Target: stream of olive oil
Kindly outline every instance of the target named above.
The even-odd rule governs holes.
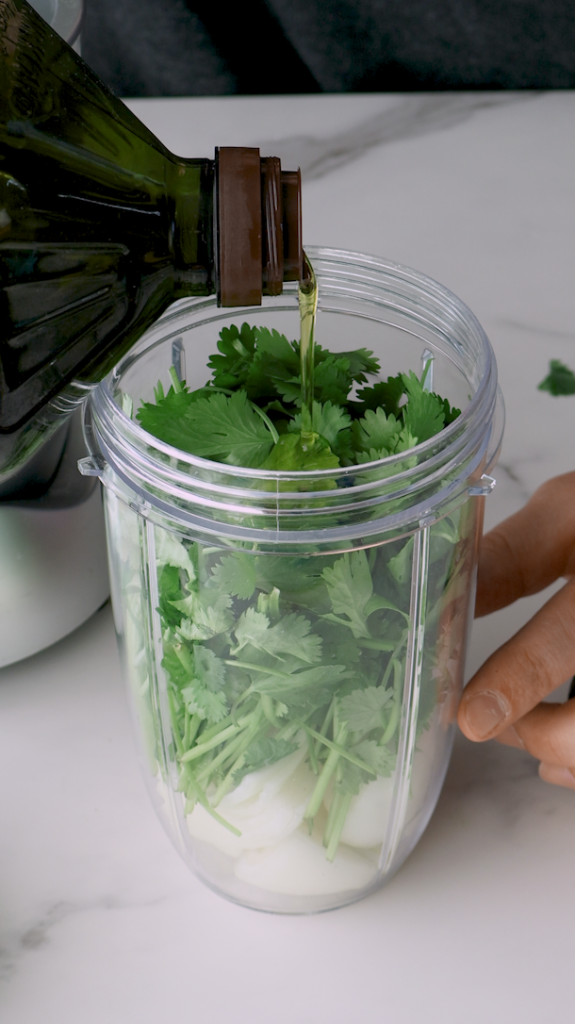
[[[313,268],[304,253],[304,274],[298,288],[298,295],[300,318],[301,404],[301,443],[304,451],[314,443],[313,416],[314,384],[314,347],[318,292],[317,284]]]

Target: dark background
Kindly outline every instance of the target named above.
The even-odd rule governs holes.
[[[150,0],[87,0],[82,52],[86,61],[121,96],[153,96],[393,91],[453,89],[546,89],[575,88],[575,0],[319,0]]]

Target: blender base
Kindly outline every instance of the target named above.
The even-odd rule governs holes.
[[[99,481],[80,476],[76,461],[85,454],[80,418],[77,413],[73,418],[63,457],[52,484],[41,498],[0,503],[0,667],[11,664],[40,651],[61,639],[86,621],[108,598],[109,590],[103,508]]]

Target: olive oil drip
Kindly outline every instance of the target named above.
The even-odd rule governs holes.
[[[299,283],[298,294],[300,321],[301,400],[301,444],[304,451],[308,450],[314,443],[313,418],[314,384],[314,343],[318,293],[317,283],[313,269],[306,255],[304,253],[304,273]]]

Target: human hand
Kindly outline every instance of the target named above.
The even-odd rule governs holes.
[[[563,576],[567,582],[517,634],[489,657],[464,690],[458,710],[458,724],[469,740],[480,741],[495,738],[504,743],[527,750],[540,761],[539,774],[544,781],[575,789],[575,699],[562,704],[541,703],[542,699],[575,673],[575,472],[551,479],[539,488],[525,507],[484,536],[480,551],[475,616],[482,616],[507,606],[517,599],[540,591]]]

